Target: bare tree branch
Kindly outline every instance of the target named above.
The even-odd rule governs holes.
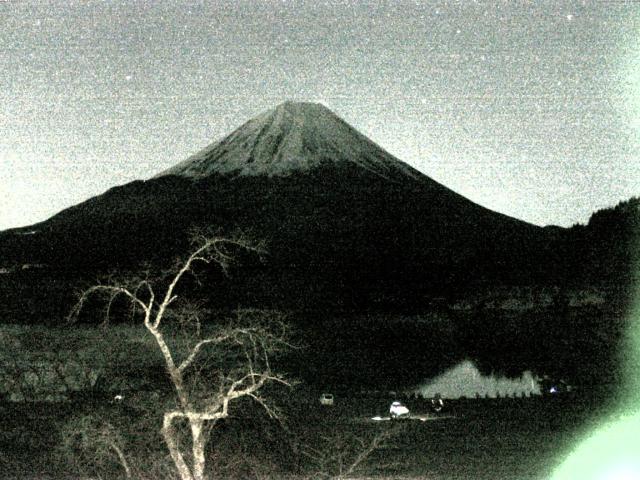
[[[193,362],[202,348],[207,345],[212,344],[219,344],[228,339],[231,335],[222,335],[215,338],[208,338],[200,341],[194,346],[186,359],[182,361],[178,368],[179,371],[182,372],[188,368]]]
[[[91,295],[107,295],[105,322],[110,317],[112,304],[122,295],[130,301],[134,311],[140,308],[144,314],[144,324],[161,353],[178,401],[177,408],[164,412],[162,433],[172,459],[182,480],[203,480],[205,465],[204,449],[208,438],[208,425],[229,416],[229,405],[241,397],[251,398],[264,408],[268,415],[276,418],[279,412],[257,393],[268,383],[290,384],[285,378],[272,372],[269,357],[288,347],[288,332],[281,314],[256,310],[238,310],[235,322],[202,336],[201,319],[209,314],[200,304],[178,299],[178,289],[185,276],[194,273],[195,264],[216,264],[226,274],[237,249],[253,252],[260,255],[264,252],[262,243],[253,242],[242,234],[229,238],[217,235],[210,236],[200,232],[193,235],[194,248],[186,259],[157,281],[152,281],[148,269],[142,275],[116,282],[111,278],[107,283],[93,286],[83,292],[68,318],[75,319]],[[190,456],[181,451],[175,423],[182,419],[188,423],[192,442]],[[195,331],[186,331],[190,321],[195,327]]]

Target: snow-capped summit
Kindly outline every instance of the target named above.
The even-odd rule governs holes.
[[[214,173],[223,174],[246,175],[286,176],[293,172],[308,171],[324,164],[339,164],[346,162],[357,165],[378,175],[392,179],[405,176],[417,178],[420,174],[361,134],[324,106],[316,103],[298,102],[286,102],[265,112],[250,120],[220,141],[209,146],[175,166],[156,176],[175,175],[194,178],[205,177]]]

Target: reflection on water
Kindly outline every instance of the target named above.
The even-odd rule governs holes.
[[[540,384],[529,371],[524,372],[520,378],[512,379],[491,375],[483,375],[471,361],[466,360],[437,377],[429,381],[418,389],[418,393],[428,398],[433,397],[437,394],[444,398],[453,399],[463,397],[472,398],[477,396],[494,398],[499,397],[529,395],[537,395],[541,394]]]

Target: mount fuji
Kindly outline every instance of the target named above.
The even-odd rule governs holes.
[[[222,140],[209,146],[177,165],[157,175],[176,175],[198,179],[214,174],[283,176],[296,172],[310,171],[321,166],[351,164],[391,181],[401,181],[407,177],[417,179],[420,174],[388,153],[354,129],[321,104],[285,102],[273,109],[266,111],[246,123]]]
[[[549,263],[554,259],[548,248],[558,233],[553,229],[538,227],[479,206],[405,164],[348,125],[327,108],[319,104],[286,102],[255,117],[221,140],[150,179],[112,188],[103,194],[65,210],[41,224],[0,232],[0,267],[12,272],[25,265],[37,265],[39,274],[70,282],[116,268],[134,268],[143,262],[165,262],[188,248],[188,232],[194,227],[214,227],[223,232],[242,230],[268,242],[269,255],[264,265],[251,267],[246,277],[237,279],[240,294],[230,296],[231,302],[245,301],[287,308],[315,308],[319,306],[343,309],[418,308],[437,296],[459,295],[482,284],[506,285],[536,282],[549,273]]]

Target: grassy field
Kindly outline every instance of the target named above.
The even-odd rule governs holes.
[[[283,414],[281,423],[269,420],[261,409],[252,404],[240,404],[232,411],[232,418],[218,424],[212,432],[208,451],[212,472],[220,478],[272,478],[309,479],[344,472],[362,450],[378,436],[394,431],[352,474],[379,478],[454,479],[546,479],[580,437],[602,416],[607,394],[583,389],[568,397],[545,398],[539,397],[450,401],[447,410],[438,416],[430,412],[426,401],[406,400],[414,418],[403,422],[373,421],[372,417],[387,417],[392,397],[382,395],[375,397],[336,392],[336,405],[329,408],[319,406],[318,393],[303,384],[298,388],[276,392]],[[108,423],[120,434],[123,446],[142,478],[173,478],[167,472],[167,452],[159,432],[163,408],[160,403],[173,401],[162,363],[150,339],[139,326],[54,328],[49,327],[5,325],[0,331],[3,376],[25,379],[31,373],[19,370],[26,364],[76,365],[78,371],[88,366],[98,379],[87,391],[68,391],[70,402],[9,402],[10,381],[3,383],[4,400],[0,402],[0,479],[122,478],[122,467],[108,456],[61,448],[68,426],[84,416]],[[122,391],[126,399],[121,403],[112,402],[113,394]]]
[[[359,440],[365,443],[388,428],[398,429],[353,473],[380,478],[464,479],[546,479],[583,430],[595,420],[598,408],[585,397],[547,399],[538,397],[526,399],[474,400],[450,402],[446,411],[438,415],[428,412],[427,405],[419,401],[407,402],[415,418],[396,422],[371,420],[376,416],[386,417],[388,398],[339,398],[334,407],[325,408],[301,398],[291,398],[283,404],[286,418],[283,424],[254,417],[249,409],[237,409],[233,418],[220,425],[213,431],[209,454],[223,476],[241,478],[319,478],[321,468],[335,474],[338,461],[349,463],[351,452],[357,452]],[[80,472],[60,452],[61,428],[70,419],[80,414],[98,415],[124,430],[131,454],[152,447],[159,458],[163,456],[163,446],[158,435],[159,419],[146,415],[125,400],[124,404],[96,403],[25,404],[1,403],[0,408],[3,424],[0,440],[1,478],[79,478]],[[106,462],[99,472],[104,478],[116,478],[122,473],[116,464]],[[303,454],[301,446],[307,446],[324,455],[323,465]]]

